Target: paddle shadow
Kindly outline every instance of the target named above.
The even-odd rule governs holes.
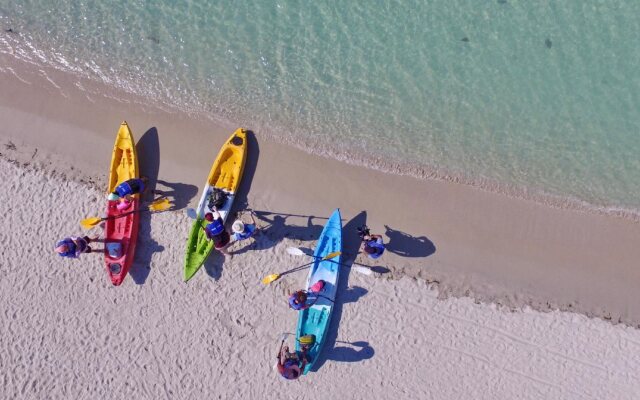
[[[362,352],[358,357],[358,352],[352,349],[339,349],[335,352],[339,327],[342,315],[343,304],[356,301],[367,293],[366,289],[356,287],[349,289],[348,281],[351,268],[343,266],[340,269],[340,273],[335,301],[330,324],[323,350],[321,351],[317,361],[313,365],[312,371],[316,371],[322,367],[327,359],[335,360],[339,358],[349,359],[353,362],[365,359],[361,356],[367,355],[366,359],[370,358],[374,355],[372,349]],[[366,224],[367,215],[366,211],[362,211],[343,226],[343,245],[341,261],[344,265],[349,266],[353,264],[360,248],[361,241],[357,233],[357,227],[361,226]]]
[[[145,207],[148,202],[144,201],[153,198],[153,193],[157,180],[160,164],[160,151],[158,131],[155,127],[151,127],[142,136],[136,145],[136,149],[140,171],[140,176],[144,176],[148,178],[148,183],[141,200],[141,207]],[[129,274],[136,284],[144,284],[151,271],[151,261],[154,253],[163,251],[164,247],[158,244],[151,236],[151,214],[145,211],[140,213],[139,224],[138,238],[135,256],[129,272]]]
[[[267,249],[274,246],[285,238],[301,240],[312,240],[319,237],[323,229],[323,225],[317,225],[313,223],[315,216],[308,216],[306,226],[295,225],[286,223],[288,217],[277,214],[271,214],[267,212],[259,211],[261,212],[254,212],[260,229],[259,233],[256,237],[256,243],[255,248],[261,250]]]
[[[178,210],[186,208],[198,191],[198,187],[194,185],[174,182],[169,182],[158,179],[157,183],[161,185],[164,189],[154,189],[155,193],[159,195],[159,198],[168,198],[173,204],[170,210]]]
[[[258,142],[255,135],[252,130],[247,130],[246,134],[247,146],[247,157],[245,163],[241,181],[233,203],[233,210],[243,210],[248,208],[248,197],[258,163],[260,151]]]
[[[425,236],[413,236],[407,233],[397,230],[395,230],[386,225],[384,225],[386,229],[385,235],[390,239],[385,245],[387,251],[405,257],[427,257],[435,253],[436,248],[432,241]]]
[[[222,275],[222,272],[225,259],[225,256],[218,251],[212,249],[212,253],[207,258],[204,263],[203,267],[208,275],[216,281],[220,279]]]
[[[350,346],[336,346],[328,350],[326,356],[327,360],[342,362],[357,362],[372,358],[375,353],[374,349],[366,341],[348,342],[337,341],[335,342],[348,345]]]

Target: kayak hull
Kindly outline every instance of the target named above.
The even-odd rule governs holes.
[[[105,265],[110,278],[113,285],[118,286],[123,282],[133,262],[137,240],[139,224],[139,214],[140,200],[139,195],[134,195],[131,205],[126,210],[117,210],[118,201],[107,201],[105,232]],[[108,193],[113,192],[118,184],[133,178],[139,178],[139,170],[137,154],[132,133],[126,121],[120,125],[114,146],[110,168],[108,187]]]
[[[185,258],[184,277],[185,282],[192,278],[204,263],[214,247],[213,241],[207,239],[203,228],[209,223],[203,218],[207,213],[212,212],[208,205],[210,196],[215,189],[223,190],[227,196],[223,206],[217,209],[225,223],[226,222],[243,175],[247,152],[246,130],[239,127],[229,138],[221,148],[214,162],[202,191],[201,197],[196,210],[196,219],[192,225],[188,239]]]
[[[339,209],[336,209],[327,222],[319,238],[314,254],[315,261],[310,270],[306,284],[306,290],[309,291],[311,286],[320,280],[324,280],[325,284],[316,302],[309,308],[299,312],[296,334],[296,350],[301,351],[299,339],[303,336],[315,335],[315,342],[307,352],[309,361],[305,367],[303,374],[308,373],[316,362],[326,339],[328,332],[337,291],[340,268],[340,255],[329,260],[321,260],[328,254],[342,251],[342,223]]]

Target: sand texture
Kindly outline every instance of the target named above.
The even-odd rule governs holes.
[[[138,254],[130,275],[120,288],[110,285],[101,254],[83,254],[79,260],[61,259],[51,251],[57,237],[81,232],[77,220],[100,213],[103,194],[86,184],[63,180],[60,173],[23,168],[1,160],[2,199],[2,279],[0,283],[0,352],[1,398],[102,399],[272,398],[277,399],[314,398],[499,399],[635,399],[640,391],[640,331],[572,313],[525,311],[510,312],[492,305],[476,304],[469,298],[438,300],[436,292],[421,279],[387,279],[382,275],[366,276],[343,269],[330,338],[317,372],[295,382],[282,381],[273,369],[281,332],[294,332],[297,314],[286,306],[286,293],[303,285],[306,273],[291,274],[266,287],[259,282],[264,275],[306,262],[285,252],[287,246],[313,247],[315,241],[286,238],[287,230],[305,229],[306,219],[292,219],[285,228],[266,228],[252,249],[232,248],[239,253],[227,262],[217,253],[187,285],[181,281],[183,253],[190,220],[180,211],[142,216]],[[345,227],[350,228],[361,216],[345,214]]]

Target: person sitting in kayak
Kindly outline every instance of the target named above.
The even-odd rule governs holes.
[[[288,346],[281,347],[279,354],[277,356],[278,361],[277,365],[277,369],[281,376],[288,380],[297,379],[301,374],[309,360],[308,359],[307,351],[308,351],[315,341],[315,337],[307,336],[311,340],[309,344],[301,344],[300,348],[301,352],[290,352]]]
[[[137,194],[142,194],[146,190],[148,183],[148,178],[144,177],[136,178],[130,179],[119,184],[112,193],[108,196],[108,200],[116,200],[121,199],[117,206],[118,210],[122,211],[128,208],[132,201],[130,196]]]
[[[82,237],[67,237],[60,241],[56,244],[55,251],[62,257],[74,258],[78,258],[80,254],[85,253],[91,253],[92,249],[88,244],[93,240],[87,236]]]
[[[254,218],[252,213],[250,213],[252,222],[251,224],[244,223],[242,220],[238,219],[232,224],[232,231],[234,232],[232,237],[234,241],[240,241],[245,240],[251,238],[256,231],[257,226]]]
[[[204,229],[208,240],[213,240],[215,248],[225,255],[230,255],[226,249],[230,243],[231,239],[229,234],[224,227],[224,222],[219,212],[214,208],[213,213],[207,213],[204,218],[209,222]]]
[[[367,254],[369,258],[376,259],[380,257],[384,253],[385,247],[382,236],[373,234],[363,236],[363,251]]]
[[[324,280],[319,280],[309,288],[309,291],[301,290],[295,292],[290,295],[288,300],[290,308],[299,311],[307,309],[312,306],[316,302],[318,298],[318,294],[322,291],[326,283]]]

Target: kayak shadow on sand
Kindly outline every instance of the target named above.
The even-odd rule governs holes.
[[[390,239],[385,245],[387,251],[403,257],[428,257],[436,252],[436,248],[432,241],[425,236],[413,236],[407,233],[391,228],[387,225],[384,225],[386,229],[385,235]]]
[[[165,249],[151,237],[151,213],[147,212],[140,212],[139,229],[135,257],[130,269],[129,274],[136,284],[144,284],[151,271],[151,262],[153,254],[157,252],[161,252]],[[152,127],[145,132],[136,144],[136,150],[139,160],[140,175],[148,178],[148,188],[146,189],[141,207],[144,208],[148,204],[147,200],[153,196],[153,190],[156,184],[160,165],[160,151],[158,133],[156,128]]]
[[[337,346],[337,343],[345,343],[337,340],[340,323],[344,304],[355,302],[369,292],[365,289],[358,287],[349,288],[348,280],[351,268],[347,267],[354,264],[361,242],[356,228],[366,224],[367,215],[366,211],[362,211],[343,226],[343,251],[341,263],[346,265],[341,267],[336,297],[326,341],[317,361],[313,365],[312,372],[320,369],[326,360],[330,360],[346,362],[356,362],[373,357],[375,352],[367,342],[353,342],[350,347]]]
[[[258,163],[260,150],[258,142],[253,131],[247,130],[246,134],[247,146],[247,155],[242,175],[242,178],[233,202],[233,210],[245,210],[248,206],[248,197]]]

